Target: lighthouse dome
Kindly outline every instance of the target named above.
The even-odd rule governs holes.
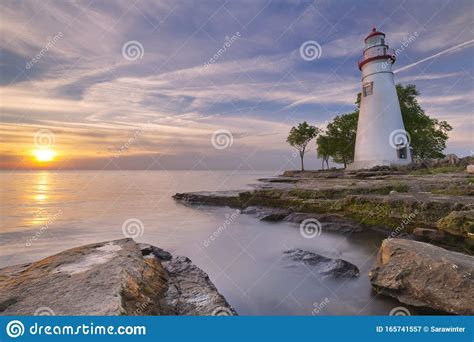
[[[390,49],[385,40],[385,33],[379,31],[374,27],[370,33],[364,38],[365,45],[362,58],[358,62],[359,69],[362,70],[363,66],[372,61],[379,60],[387,60],[391,63],[395,63],[395,51],[392,49]]]
[[[365,49],[367,49],[373,46],[381,45],[385,45],[385,33],[376,30],[375,26],[369,35],[364,39],[365,45]]]
[[[373,37],[377,36],[381,36],[385,37],[385,33],[379,31],[374,27],[370,33],[365,39],[364,41],[367,42],[367,40]]]

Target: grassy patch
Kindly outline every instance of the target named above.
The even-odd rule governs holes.
[[[400,182],[398,182],[391,185],[386,188],[389,188],[388,193],[393,190],[393,191],[402,192],[408,192],[409,190],[409,186]]]
[[[433,189],[430,193],[442,195],[465,196],[472,196],[474,195],[474,191],[468,187],[461,187],[457,186],[455,187],[443,188],[437,189]]]
[[[296,189],[289,191],[289,195],[295,197],[302,199],[335,199],[342,198],[348,195],[358,195],[371,194],[388,195],[391,191],[404,192],[409,192],[409,187],[405,184],[398,182],[392,184],[380,187],[368,187],[332,189],[321,189],[317,190],[301,189]]]
[[[451,173],[455,173],[464,172],[466,168],[465,166],[460,166],[452,165],[450,166],[434,167],[432,168],[420,169],[412,171],[408,174],[413,175],[425,175],[434,174]]]

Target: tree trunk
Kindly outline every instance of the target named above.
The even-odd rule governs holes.
[[[300,152],[301,164],[301,171],[304,171],[304,151],[302,151]]]

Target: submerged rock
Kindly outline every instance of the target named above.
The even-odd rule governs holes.
[[[251,206],[246,208],[241,212],[244,214],[256,215],[261,221],[267,221],[274,222],[281,221],[291,213],[291,209],[268,208],[256,206]]]
[[[285,221],[299,224],[304,221],[314,219],[320,222],[322,230],[331,231],[335,231],[343,233],[361,232],[363,229],[361,224],[349,218],[345,217],[335,214],[316,214],[310,213],[294,212],[285,217]]]
[[[341,259],[333,259],[322,256],[318,254],[300,249],[294,249],[283,252],[287,258],[293,261],[302,262],[311,268],[311,271],[327,276],[352,278],[359,276],[359,269],[351,263]]]
[[[11,266],[0,269],[0,315],[34,315],[38,310],[57,315],[211,315],[215,312],[224,311],[233,316],[235,312],[220,294],[204,272],[191,263],[189,259],[182,257],[173,257],[167,252],[153,246],[138,244],[131,239],[123,239],[114,241],[92,244],[71,249],[30,264]]]
[[[400,302],[410,305],[430,308],[454,314],[469,315],[474,315],[474,257],[459,253],[449,251],[426,243],[402,239],[393,238],[384,240],[378,254],[377,261],[369,275],[372,286],[381,293],[397,298]]]

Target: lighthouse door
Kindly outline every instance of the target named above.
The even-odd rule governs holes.
[[[398,158],[401,159],[407,159],[407,146],[403,144],[399,144],[401,145],[397,145],[397,150]]]

